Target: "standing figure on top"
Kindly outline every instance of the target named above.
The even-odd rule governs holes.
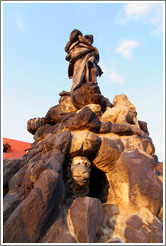
[[[68,53],[65,60],[69,61],[68,74],[69,78],[73,78],[73,83],[71,91],[73,91],[78,88],[83,84],[87,82],[92,82],[97,83],[96,77],[101,76],[103,72],[102,71],[100,67],[97,63],[99,62],[99,54],[97,48],[92,46],[93,42],[93,35],[87,35],[83,36],[81,32],[79,30],[75,29],[71,32],[70,37],[70,39],[65,48],[65,51]]]

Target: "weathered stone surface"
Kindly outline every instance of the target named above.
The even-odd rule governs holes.
[[[132,135],[126,132],[121,133],[115,132],[112,131],[100,134],[100,136],[101,138],[106,137],[110,139],[116,141],[114,140],[118,141],[117,144],[119,143],[118,147],[123,151],[124,149],[129,150],[134,150],[137,148],[144,151],[148,154],[152,156],[154,158],[155,149],[151,138],[146,135],[146,137],[139,134],[132,134]],[[123,125],[121,124],[111,124],[114,125]],[[156,162],[155,158],[154,161]]]
[[[76,112],[78,109],[74,106],[72,102],[71,96],[70,94],[66,95],[68,94],[63,94],[61,93],[62,96],[61,97],[59,101],[59,105],[61,110],[63,113]]]
[[[8,191],[9,187],[8,189],[8,183],[9,181],[13,176],[16,172],[18,172],[21,167],[26,163],[26,157],[22,157],[21,159],[5,159],[3,162],[3,195],[6,195]]]
[[[62,127],[64,128],[68,128],[68,129],[73,130],[80,129],[78,130],[84,129],[96,131],[98,131],[100,127],[100,123],[101,124],[99,119],[93,111],[88,107],[84,107],[79,113],[75,114],[75,115],[64,122],[62,123]]]
[[[150,234],[147,228],[146,227],[142,227],[140,231],[135,230],[135,229],[130,227],[126,227],[125,232],[125,237],[127,240],[127,242],[134,243],[132,242],[139,243],[150,243]]]
[[[61,172],[63,163],[64,162],[65,154],[60,151],[61,150],[56,149],[52,152],[51,156],[47,156],[47,155],[46,153],[43,157],[44,162],[45,161],[47,168],[56,170],[59,174]]]
[[[149,136],[148,138],[142,138],[142,142],[144,151],[148,154],[154,157],[155,149],[154,145],[153,144],[152,140]]]
[[[26,243],[37,242],[40,238],[49,225],[53,217],[57,216],[58,210],[58,204],[63,194],[62,190],[62,186],[61,182],[60,177],[55,171],[51,170],[45,170],[41,175],[33,190],[30,193],[17,207],[11,215],[6,222],[4,226],[4,242],[13,243]]]
[[[70,233],[67,224],[63,221],[62,217],[55,222],[53,224],[48,230],[47,232],[40,242],[41,243],[76,243],[76,241],[72,235]]]
[[[106,133],[111,132],[112,127],[112,123],[109,121],[105,121],[107,122],[101,122],[100,131],[100,133]]]
[[[51,148],[56,149],[60,151],[64,154],[66,153],[70,144],[71,138],[71,134],[69,130],[66,129],[61,132],[56,134],[57,135],[53,134],[49,136],[43,141],[44,145],[45,148],[47,144],[51,146]],[[45,151],[48,152],[48,151],[49,150]]]
[[[98,151],[101,142],[101,138],[94,133],[93,133],[89,131],[85,130],[86,131],[73,131],[72,134],[72,138],[70,150],[70,154],[72,157],[80,155],[85,156],[89,156]]]
[[[119,123],[121,124],[116,123],[112,123],[109,121],[105,121],[107,122],[101,122],[100,131],[100,133],[104,134],[107,133],[114,133],[119,135],[120,136],[131,136],[135,135],[140,136],[144,139],[151,139],[148,136],[148,135],[135,125],[127,123]]]
[[[138,123],[140,127],[141,131],[142,129],[149,137],[149,132],[147,127],[147,123],[143,121],[140,121],[139,119]]]
[[[9,181],[9,192],[6,196],[4,200],[4,223],[8,219],[11,214],[21,201],[23,201],[30,193],[33,189],[36,183],[42,174],[44,170],[50,169],[55,170],[59,173],[61,172],[62,166],[65,158],[66,152],[70,144],[71,135],[68,130],[64,130],[64,131],[60,133],[55,136],[54,134],[50,135],[41,143],[36,143],[35,148],[29,151],[27,157],[29,160],[26,166],[24,165]]]
[[[122,135],[127,135],[125,134],[129,135],[133,134],[133,130],[129,124],[124,123],[120,124],[116,123],[112,123],[111,132],[116,133]]]
[[[116,122],[115,118],[114,120],[116,113],[117,115],[116,110],[113,106],[112,108],[108,107],[107,107],[105,112],[103,114],[101,118],[101,121],[104,122],[110,121],[111,123],[115,123]]]
[[[19,194],[15,192],[10,193],[9,191],[5,197],[4,196],[3,203],[3,223],[4,225],[6,221],[9,217],[13,211],[19,204],[21,199],[20,198]]]
[[[61,105],[57,105],[55,106],[50,108],[45,117],[44,120],[46,124],[55,125],[53,124],[62,123],[60,122],[64,119],[66,119],[76,114],[74,112],[76,111],[62,111],[61,107],[59,106]]]
[[[58,171],[56,172],[60,172],[65,158],[66,153],[70,145],[71,136],[70,131],[66,130],[64,130],[64,131],[55,135],[56,134],[51,134],[46,137],[46,138],[42,143],[38,143],[38,145],[37,149],[39,152],[39,160],[38,160],[31,158],[28,164],[26,172],[22,185],[27,186],[25,187],[29,186],[29,189],[36,183],[40,176],[42,172],[46,169],[52,169]],[[36,158],[38,151],[37,153],[36,151],[35,156]],[[42,148],[39,147],[41,146]]]
[[[109,218],[119,214],[119,206],[117,204],[113,204],[105,203],[107,204],[103,204],[103,208],[105,213]]]
[[[66,129],[64,129],[59,132],[55,134],[54,131],[51,132],[51,130],[43,136],[44,135],[38,137],[38,138],[35,145],[34,145],[32,150],[29,151],[28,156],[30,158],[31,158],[40,152],[43,154],[54,151],[56,149],[60,151],[64,154],[65,154],[68,149],[69,145],[70,145],[71,137],[70,131]],[[55,127],[51,127],[53,128]],[[51,129],[53,130],[55,129]]]
[[[105,99],[104,98],[101,94],[100,90],[97,84],[92,82],[91,82],[83,84],[80,88],[72,92],[72,101],[74,105],[77,109],[81,109],[82,108],[86,105],[91,104],[98,104],[103,108],[105,109],[106,103]]]
[[[144,151],[148,154],[152,156],[154,154],[155,150],[154,146],[152,142],[151,138],[148,137],[144,138],[142,136],[138,135],[133,135],[129,136],[123,136],[120,138],[123,144],[125,149],[128,150],[135,150],[137,148]]]
[[[95,242],[95,240],[96,234],[103,219],[103,210],[102,205],[99,199],[87,197],[83,198],[77,198],[73,203],[68,212],[68,223],[70,231],[74,236],[78,244],[79,243],[90,243]]]
[[[129,211],[132,213],[127,215],[126,214],[118,215],[117,218],[115,228],[113,234],[113,236],[119,238],[125,242],[126,243],[158,243],[158,242],[162,243],[162,224],[160,220],[155,216],[147,209],[145,208],[141,208],[140,211]]]
[[[21,186],[23,182],[24,178],[27,168],[27,166],[22,166],[24,167],[20,168],[20,170],[14,175],[13,176],[9,181],[9,192],[17,192],[21,195],[20,196],[24,195],[22,194],[25,193],[21,188],[22,188]]]
[[[144,223],[142,220],[138,215],[133,215],[135,216],[130,217],[128,221],[127,222],[127,226],[125,229],[124,235],[126,239],[126,242],[133,243],[137,242],[138,243],[161,243],[163,242],[162,231],[162,224],[156,217],[152,215],[150,217],[152,218],[144,218]]]
[[[144,152],[137,149],[133,151],[123,151],[120,158],[116,163],[114,169],[110,170],[108,177],[110,186],[108,199],[112,203],[114,203],[126,209],[126,210],[130,209],[130,205],[135,207],[136,211],[139,208],[144,207],[148,208],[152,213],[157,214],[162,203],[162,191],[163,193],[162,183],[154,172],[154,167],[155,163],[153,158]]]
[[[112,140],[107,138],[103,138],[98,154],[94,160],[93,161],[93,162],[97,168],[98,168],[104,172],[107,173],[111,171],[114,167],[115,163],[119,158],[121,153],[116,143]]]
[[[114,139],[114,141],[118,147],[119,151],[122,152],[125,150],[125,147],[121,139],[122,138],[118,138]]]
[[[149,223],[149,226],[151,230],[151,243],[163,243],[163,224],[158,218],[154,217],[151,223]]]
[[[45,123],[48,124],[52,124],[50,125],[56,124],[61,122],[62,118],[61,114],[62,112],[59,106],[60,105],[56,105],[56,106],[50,108],[45,117]]]
[[[163,234],[162,230],[160,231],[153,230],[151,234],[151,243],[163,243]]]
[[[4,219],[3,223],[7,222],[6,221],[14,210],[18,205],[25,197],[27,195],[28,191],[22,184],[24,179],[24,176],[26,172],[27,167],[25,166],[23,166],[9,181],[9,192],[5,195],[3,203],[3,207]]]
[[[112,236],[112,230],[107,227],[106,229],[104,226],[104,228],[101,226],[98,231],[96,237],[97,237],[97,241],[95,242],[100,243],[106,243],[108,239],[109,241]]]
[[[105,121],[107,122],[101,122],[100,133],[107,133],[111,132],[121,135],[127,135],[125,134],[129,135],[133,134],[133,132],[131,126],[128,124],[123,123],[123,124],[112,123],[109,121]]]
[[[89,107],[99,118],[101,114],[101,106],[98,104],[89,104],[83,107],[83,108],[85,107]],[[77,111],[77,113],[80,112],[81,109]]]
[[[35,144],[35,146],[37,142],[42,141],[45,137],[49,135],[52,129],[51,125],[47,124],[45,124],[45,125],[41,127],[36,131],[34,135]]]
[[[42,126],[45,124],[45,120],[43,116],[42,118],[38,118],[30,119],[27,123],[27,129],[30,133],[34,135],[37,130]]]
[[[152,217],[151,221],[148,221],[149,228],[152,230],[159,231],[157,232],[162,232],[163,224],[161,221],[162,220],[160,220],[155,216],[152,214],[152,216],[150,217]]]
[[[117,215],[112,216],[111,218],[109,218],[107,223],[108,227],[112,229],[113,230],[115,230],[116,223],[117,219]]]
[[[143,223],[142,219],[137,215],[134,215],[130,217],[126,222],[127,225],[136,229],[140,229],[142,227]]]

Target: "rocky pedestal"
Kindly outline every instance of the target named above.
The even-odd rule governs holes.
[[[4,243],[133,243],[162,243],[162,213],[163,191],[161,163],[157,162],[154,146],[147,129],[147,123],[137,120],[136,109],[126,96],[122,94],[115,97],[113,104],[101,95],[99,87],[96,83],[90,82],[72,92],[61,92],[59,104],[49,109],[45,117],[28,120],[28,131],[34,134],[34,142],[31,149],[23,158],[4,162]]]

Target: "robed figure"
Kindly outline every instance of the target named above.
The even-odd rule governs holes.
[[[93,35],[87,35],[83,36],[81,32],[79,30],[75,29],[71,32],[70,37],[70,39],[65,48],[65,51],[68,53],[65,60],[69,61],[68,74],[69,78],[73,78],[73,82],[71,91],[73,91],[79,87],[83,84],[87,82],[92,82],[97,83],[96,77],[101,75],[103,73],[101,69],[97,63],[99,62],[99,54],[97,48],[92,46],[93,42]]]

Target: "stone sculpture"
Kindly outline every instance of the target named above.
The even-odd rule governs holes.
[[[75,29],[71,32],[70,37],[70,39],[65,48],[65,51],[69,54],[66,56],[66,60],[69,61],[69,65],[68,72],[69,78],[73,78],[73,85],[71,91],[75,90],[77,88],[82,84],[86,82],[91,82],[89,81],[96,83],[96,76],[101,76],[102,72],[101,68],[97,64],[99,61],[99,54],[97,48],[96,48],[92,46],[93,42],[93,35],[87,35],[83,36],[81,32],[79,30]]]
[[[102,96],[93,72],[98,70],[97,62],[98,52],[91,46],[92,36],[83,36],[78,30],[74,30],[66,47],[69,63],[69,74],[73,76],[73,86],[70,92],[63,91],[60,96],[59,104],[49,109],[45,117],[29,120],[27,124],[27,130],[34,135],[34,143],[28,153],[20,159],[5,160],[4,165],[4,243],[11,243],[145,243],[163,243],[162,229],[163,211],[163,180],[162,163],[158,162],[152,140],[149,135],[146,122],[138,120],[136,109],[124,93],[114,97],[113,103]],[[75,53],[81,55],[74,61]]]
[[[108,107],[102,116],[102,121],[110,121],[113,123],[127,123],[132,124],[138,127],[139,127],[136,110],[134,106],[128,99],[126,95],[122,94],[115,96],[115,97],[113,101],[113,106],[112,108]]]
[[[72,161],[71,168],[72,176],[75,181],[81,186],[82,186],[89,181],[90,174],[90,170],[91,164],[87,158],[83,156],[75,156]]]

